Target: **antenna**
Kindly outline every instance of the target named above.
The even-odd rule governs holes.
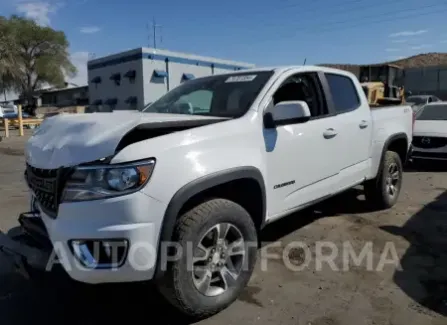
[[[160,43],[164,42],[163,41],[162,27],[163,28],[160,24],[159,29],[160,27]]]
[[[147,41],[148,47],[152,46],[150,44],[151,36],[149,23],[146,24],[147,34]]]
[[[156,24],[155,18],[153,18],[152,27],[152,31],[153,37],[152,35],[153,43],[153,48],[156,49],[157,37],[157,28],[161,29],[160,30],[160,43],[162,42],[162,38],[161,33],[162,25]],[[150,46],[150,35],[149,28],[150,30],[149,24],[147,24],[148,34],[148,38],[149,48]]]
[[[304,61],[303,65],[306,65],[307,58],[305,58]]]

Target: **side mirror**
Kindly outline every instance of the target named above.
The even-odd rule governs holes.
[[[267,128],[274,128],[278,126],[290,124],[294,124],[307,122],[311,116],[309,108],[306,102],[302,101],[285,101],[277,104],[268,112],[264,116],[264,126]]]

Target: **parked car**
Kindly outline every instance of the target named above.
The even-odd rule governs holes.
[[[18,109],[16,105],[10,104],[1,104],[0,107],[0,119],[17,119],[18,117]],[[32,117],[28,114],[24,112],[22,112],[22,118],[25,119],[30,118]],[[25,128],[31,129],[35,128],[35,125],[26,125]]]
[[[406,99],[407,104],[411,105],[414,112],[417,113],[417,112],[423,105],[434,102],[438,102],[442,100],[433,95],[411,95],[413,96],[408,96]]]
[[[411,156],[414,162],[425,160],[447,160],[447,102],[443,101],[441,102],[436,102],[425,105],[417,112],[414,127],[414,133],[412,145],[413,148]]]
[[[12,104],[0,104],[0,118],[15,118],[17,115],[17,106]]]
[[[129,112],[57,116],[45,120],[26,144],[26,180],[31,192],[32,212],[20,215],[20,223],[30,237],[37,233],[55,248],[64,269],[72,279],[89,284],[152,280],[167,300],[185,314],[201,318],[217,313],[235,301],[250,279],[256,260],[259,231],[267,224],[359,184],[364,184],[367,201],[376,208],[389,209],[397,202],[402,184],[403,169],[412,139],[413,116],[411,106],[394,106],[371,109],[355,75],[342,70],[311,66],[285,67],[247,70],[198,78],[176,87],[140,112]],[[41,245],[17,247],[17,239],[2,236],[0,246],[8,251],[17,268],[30,275],[47,264],[50,250]]]

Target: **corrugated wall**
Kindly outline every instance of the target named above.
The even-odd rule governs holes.
[[[437,96],[444,100],[447,100],[447,66],[433,66],[435,67],[415,68],[411,68],[405,69],[404,76],[404,85],[406,89],[412,91],[413,94],[432,94]]]

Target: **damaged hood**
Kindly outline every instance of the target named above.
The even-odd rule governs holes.
[[[73,166],[78,164],[98,160],[113,155],[118,145],[125,135],[136,128],[142,128],[149,133],[152,128],[158,130],[158,135],[163,135],[162,128],[177,130],[186,129],[209,124],[224,120],[225,118],[191,115],[173,114],[144,113],[132,111],[123,112],[58,115],[44,120],[28,141],[25,150],[25,154],[27,163],[37,168],[50,169]],[[163,134],[171,133],[168,131]]]

